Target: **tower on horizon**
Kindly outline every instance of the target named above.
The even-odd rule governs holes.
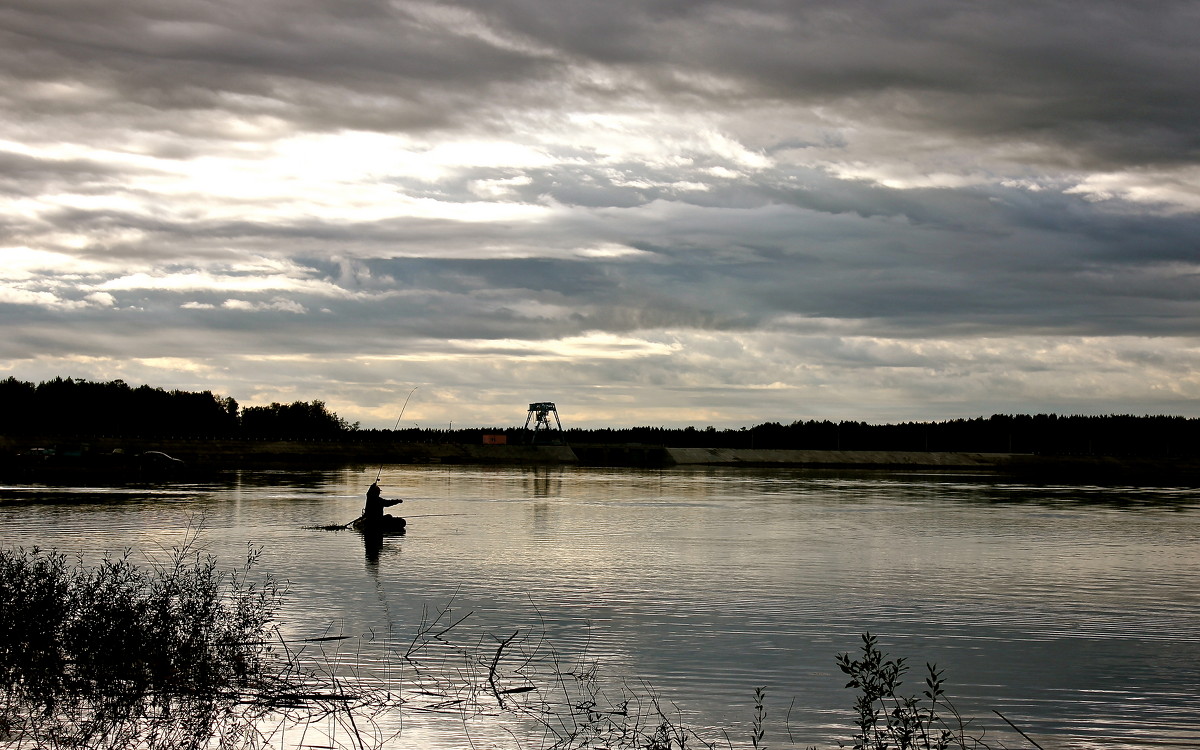
[[[539,434],[544,433],[548,435],[557,427],[558,434],[557,440],[549,444],[566,444],[565,437],[557,411],[555,403],[551,402],[537,402],[529,404],[529,409],[525,426],[526,431],[530,429],[530,421],[534,422],[532,433],[531,444],[538,444]],[[550,423],[550,416],[553,416],[554,426]]]

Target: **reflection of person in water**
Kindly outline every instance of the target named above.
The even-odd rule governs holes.
[[[402,499],[387,500],[381,497],[381,491],[377,482],[373,482],[367,492],[367,499],[362,518],[363,522],[368,525],[378,525],[383,523],[385,518],[392,518],[384,515],[384,508],[404,502]]]
[[[383,548],[383,534],[363,533],[364,546],[364,550],[367,566],[369,570],[375,571],[379,563],[380,555]]]

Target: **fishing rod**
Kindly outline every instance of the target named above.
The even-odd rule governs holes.
[[[400,422],[403,418],[404,413],[413,393],[419,388],[419,384],[413,387],[408,394],[402,407],[400,414],[397,419],[393,431],[394,433],[398,428]],[[375,481],[378,482],[382,472],[383,465],[381,464]]]
[[[366,511],[365,507],[363,512],[353,520],[344,524],[332,525],[321,527],[313,527],[327,530],[335,530],[347,528],[364,517]],[[419,388],[419,384],[411,389],[408,394],[403,405],[399,416],[393,429],[393,433],[397,429],[413,393]],[[381,476],[383,465],[381,464],[377,473],[376,483]]]

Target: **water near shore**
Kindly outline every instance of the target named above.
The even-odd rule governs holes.
[[[246,471],[201,484],[84,488],[10,484],[0,490],[0,546],[38,546],[93,555],[130,548],[150,554],[180,541],[198,525],[202,542],[233,568],[249,543],[264,546],[262,568],[292,582],[282,619],[292,637],[347,633],[360,664],[385,667],[430,612],[446,606],[467,617],[460,630],[467,639],[535,632],[563,658],[594,660],[613,685],[650,686],[684,720],[748,747],[754,687],[767,686],[767,742],[772,747],[834,746],[852,735],[852,696],[834,662],[835,653],[856,649],[862,631],[875,632],[892,656],[908,656],[915,668],[907,686],[919,693],[921,664],[932,660],[946,670],[949,694],[990,738],[1020,745],[991,710],[1000,710],[1048,748],[1200,746],[1194,695],[1200,680],[1200,493],[1193,489],[1034,485],[990,475],[679,467],[660,470],[396,466],[381,471],[385,496],[404,496],[410,532],[374,547],[355,534],[304,529],[354,519],[377,468],[306,473]],[[406,716],[395,747],[461,747],[469,738],[493,737],[492,746],[538,747],[537,736],[514,739],[494,718]]]

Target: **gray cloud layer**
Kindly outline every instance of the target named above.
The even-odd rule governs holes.
[[[323,398],[346,417],[385,427],[411,383],[425,383],[419,420],[517,424],[527,400],[553,399],[579,423],[741,424],[803,418],[927,419],[1006,411],[1199,412],[1200,101],[1195,2],[879,3],[505,1],[441,3],[328,0],[236,2],[12,0],[0,8],[0,369],[27,380],[66,374],[216,389],[244,401]]]

